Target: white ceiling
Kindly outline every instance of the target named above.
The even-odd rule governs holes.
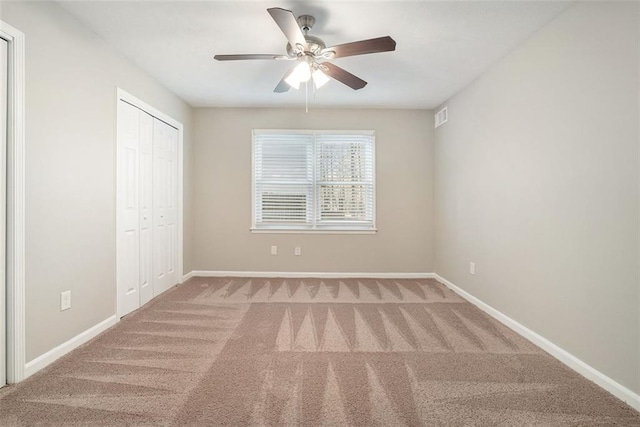
[[[236,1],[60,1],[61,5],[127,57],[191,105],[197,107],[214,107],[299,106],[305,103],[305,90],[277,94],[272,91],[292,62],[286,61],[244,61],[220,62],[212,60],[213,54],[248,53],[285,53],[286,39],[267,12],[268,7],[281,7],[292,10],[295,15],[310,14],[316,16],[316,24],[310,33],[322,38],[327,46],[387,35],[397,40],[397,51],[337,59],[334,63],[369,82],[365,88],[355,91],[333,80],[320,89],[309,103],[314,106],[384,107],[389,108],[433,108],[446,100],[567,8],[571,2],[543,1],[374,1],[319,0],[315,1]]]

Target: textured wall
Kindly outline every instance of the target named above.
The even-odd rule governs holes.
[[[300,109],[196,109],[194,120],[195,133],[194,144],[194,214],[196,234],[194,248],[195,270],[351,272],[432,272],[433,151],[433,115],[428,110],[373,110],[311,109],[308,114]],[[377,235],[254,234],[250,232],[251,218],[251,129],[297,129],[331,129],[376,130],[377,206]],[[279,255],[270,256],[270,245],[278,245]],[[302,256],[293,256],[294,246],[302,246]]]
[[[25,33],[26,43],[26,339],[27,362],[115,314],[115,137],[116,87],[120,87],[185,124],[185,156],[190,160],[191,108],[116,52],[73,17],[53,2],[3,2],[1,19]],[[60,291],[72,290],[72,309],[60,313]],[[185,235],[189,247],[191,221],[187,217]],[[186,186],[190,185],[190,176],[186,174]]]
[[[435,131],[435,198],[436,272],[629,388],[639,392],[638,197],[638,90],[638,3],[588,2],[575,4],[445,104],[449,110],[449,122]],[[469,274],[469,262],[476,263],[476,275]]]

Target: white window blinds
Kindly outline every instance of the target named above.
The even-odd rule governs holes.
[[[280,131],[253,131],[253,205],[254,209],[253,228],[257,230],[336,230],[375,230],[375,181],[374,136],[372,132]]]
[[[316,138],[316,180],[318,207],[316,220],[320,223],[333,223],[342,224],[347,223],[368,225],[373,223],[373,147],[371,135],[358,135],[318,134]]]
[[[305,224],[312,221],[312,212],[309,208],[313,203],[313,135],[297,134],[262,134],[254,139],[254,182],[255,188],[256,224],[270,225]]]

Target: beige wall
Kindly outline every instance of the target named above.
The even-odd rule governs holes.
[[[27,361],[38,356],[115,313],[115,90],[118,86],[185,124],[185,270],[360,272],[436,272],[635,391],[640,392],[639,355],[638,144],[639,131],[638,4],[576,4],[447,103],[451,121],[435,132],[435,175],[432,112],[424,110],[378,110],[266,109],[206,109],[194,110],[133,65],[57,5],[47,2],[3,2],[0,17],[26,34],[27,194]],[[377,135],[377,235],[321,235],[253,234],[249,232],[251,207],[250,130],[255,128],[374,129]],[[72,289],[73,309],[59,312],[60,291]],[[476,276],[468,275],[469,261],[476,262]],[[279,245],[279,255],[269,256],[270,245]],[[293,256],[293,246],[302,246],[303,256]]]
[[[433,253],[432,221],[433,199],[433,113],[425,110],[368,110],[314,109],[313,105],[306,115],[304,108],[292,109],[195,109],[194,130],[194,228],[198,231],[194,238],[195,270],[319,272],[431,272]],[[250,229],[251,222],[251,129],[339,129],[376,130],[377,202],[377,235],[251,234]],[[278,245],[278,256],[270,256],[270,245]],[[294,246],[302,246],[302,256],[293,256]]]
[[[20,3],[3,2],[0,18],[25,33],[26,45],[26,353],[29,361],[107,318],[115,313],[115,136],[116,87],[120,87],[185,124],[185,157],[190,161],[191,108],[125,59],[55,3],[26,2]],[[72,309],[60,313],[60,291],[72,290]],[[187,217],[185,235],[188,242],[192,232]],[[185,195],[190,196],[190,178],[187,174]],[[191,206],[190,200],[185,200],[185,207]]]
[[[449,122],[435,131],[435,196],[436,272],[632,390],[639,392],[638,188],[639,121],[638,92],[638,3],[577,3],[445,104],[449,107]],[[476,275],[469,275],[469,262],[476,263]]]

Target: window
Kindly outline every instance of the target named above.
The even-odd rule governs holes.
[[[317,131],[253,130],[253,231],[291,232],[375,232],[375,181],[374,136],[373,131]]]

